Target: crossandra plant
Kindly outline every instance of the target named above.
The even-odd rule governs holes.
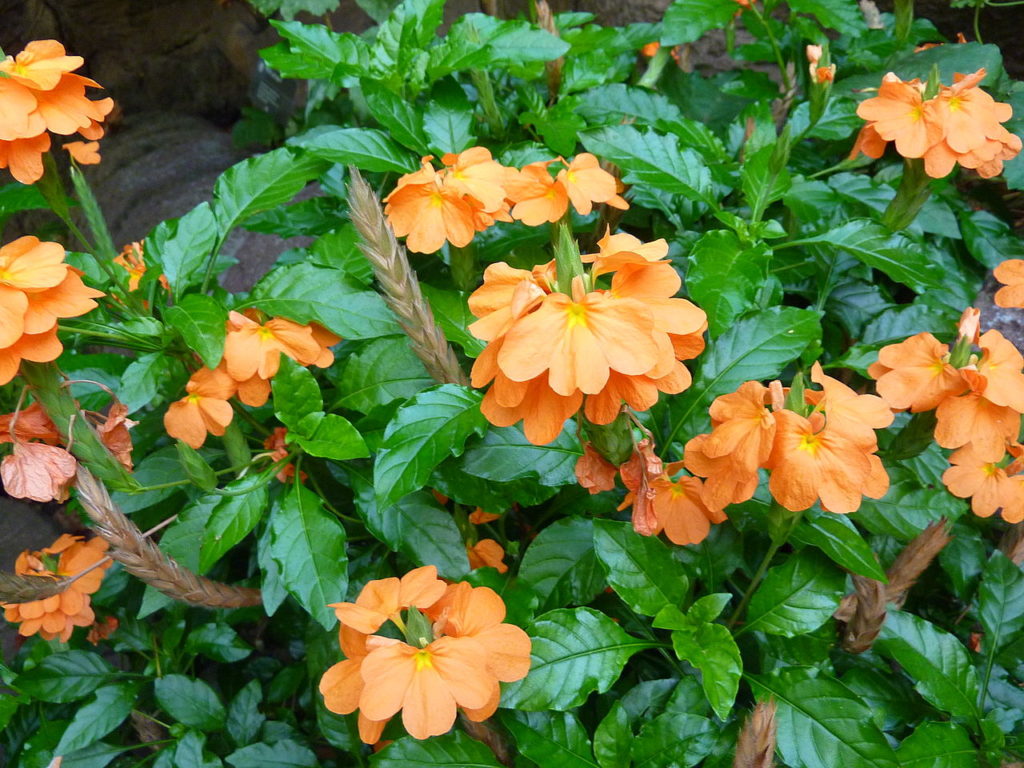
[[[362,37],[303,22],[272,20],[282,40],[261,55],[282,77],[306,80],[308,98],[280,144],[225,171],[207,201],[122,248],[112,239],[80,165],[99,161],[102,145],[63,142],[71,158],[55,158],[56,144],[77,133],[95,143],[113,106],[58,41],[35,41],[0,63],[0,163],[18,180],[0,189],[4,233],[0,255],[0,475],[8,496],[64,503],[76,524],[56,541],[23,553],[0,579],[0,602],[19,639],[0,667],[0,761],[13,767],[446,766],[833,768],[1012,766],[1024,759],[1024,483],[1022,338],[974,307],[986,274],[994,269],[999,307],[1024,307],[1024,245],[1012,227],[1024,185],[1024,86],[1006,75],[998,48],[976,42],[948,43],[904,1],[895,18],[849,0],[674,0],[660,23],[601,28],[588,13],[554,14],[538,0],[528,21],[470,12],[440,32],[444,0],[402,0]],[[221,288],[225,241],[238,228],[306,238],[245,293]],[[740,69],[706,74],[694,70],[695,42],[718,34]],[[21,210],[52,211],[45,235],[13,231]],[[285,16],[333,4],[258,2]]]

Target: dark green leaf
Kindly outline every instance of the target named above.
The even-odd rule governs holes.
[[[250,680],[235,696],[229,706],[226,719],[226,731],[236,746],[244,746],[254,741],[259,730],[266,718],[259,710],[259,705],[262,700],[262,689],[259,680]]]
[[[897,752],[902,768],[974,768],[982,763],[979,754],[966,730],[962,726],[947,722],[927,722],[918,725],[900,745]]]
[[[140,356],[128,365],[121,377],[120,386],[116,389],[119,399],[128,409],[130,415],[153,401],[162,387],[170,379],[171,361],[164,353],[149,353]]]
[[[290,200],[327,167],[327,162],[312,154],[298,152],[283,147],[243,161],[230,168],[221,175],[214,187],[214,211],[222,237],[248,217]]]
[[[166,276],[173,295],[178,295],[201,280],[208,258],[221,233],[217,219],[209,203],[204,202],[180,218],[161,222],[146,238],[146,259],[154,268]]]
[[[199,570],[205,573],[227,552],[252,531],[265,512],[267,504],[267,488],[265,482],[261,480],[261,484],[248,490],[244,490],[253,484],[251,478],[242,478],[227,485],[224,490],[232,494],[220,497],[205,523],[199,557]]]
[[[361,85],[368,108],[375,119],[385,127],[394,139],[419,154],[428,154],[429,139],[424,129],[424,117],[422,112],[407,100],[402,98],[373,80],[362,80]]]
[[[272,24],[288,43],[262,50],[261,55],[268,64],[286,77],[330,79],[335,75],[360,74],[367,68],[369,56],[367,44],[352,33],[337,34],[321,24],[307,24],[299,22],[270,20]]]
[[[703,202],[713,207],[718,207],[709,169],[701,157],[693,150],[679,147],[679,138],[673,134],[662,135],[650,129],[640,130],[628,124],[595,129],[581,134],[579,138],[588,151],[619,166],[624,173],[623,179],[626,183],[646,185],[668,192],[682,195],[691,200]]]
[[[355,166],[366,171],[407,173],[416,169],[418,163],[411,153],[394,142],[383,132],[368,128],[330,128],[324,127],[311,130],[291,140],[292,144],[302,148],[311,154],[329,162]]]
[[[732,19],[738,8],[716,0],[676,0],[665,11],[661,44],[668,46],[695,42],[711,29],[724,28]]]
[[[546,768],[599,768],[592,755],[591,743],[586,731],[572,713],[516,712],[502,718],[502,722],[513,735],[518,751],[533,762]]]
[[[634,532],[630,523],[599,519],[594,521],[594,549],[607,577],[609,584],[631,609],[643,615],[654,616],[662,607],[680,604],[688,589],[688,580],[680,562],[673,557],[669,549],[656,537],[642,536]]]
[[[378,29],[375,43],[371,51],[376,63],[383,69],[406,78],[411,77],[414,61],[435,37],[435,32],[442,22],[444,0],[402,0]]]
[[[242,639],[232,627],[225,623],[211,623],[201,625],[188,634],[185,645],[187,651],[194,653],[200,653],[216,661],[227,663],[239,661],[249,656],[252,652],[252,647]]]
[[[271,382],[275,415],[280,421],[292,430],[296,430],[304,417],[322,411],[323,402],[319,385],[309,370],[289,358],[282,357],[279,370]]]
[[[966,509],[966,502],[954,497],[942,488],[920,488],[917,482],[909,480],[894,482],[885,496],[879,500],[865,498],[860,510],[852,518],[873,533],[893,536],[902,541],[910,541],[928,525],[942,518],[955,519],[961,516]]]
[[[468,473],[487,480],[508,481],[534,477],[542,485],[551,487],[576,484],[574,470],[576,462],[581,454],[578,443],[569,431],[563,430],[555,441],[545,446],[537,446],[528,441],[519,426],[504,428],[491,428],[480,442],[467,448],[463,458],[463,468]]]
[[[212,468],[198,452],[179,439],[175,445],[182,468],[191,482],[204,491],[211,491],[217,486],[216,476]]]
[[[274,269],[256,284],[249,299],[243,306],[254,306],[272,315],[284,317],[300,323],[317,322],[333,332],[348,339],[361,339],[392,335],[402,332],[378,293],[366,290],[340,270],[304,262]]]
[[[629,765],[629,759],[631,745],[634,738],[628,713],[619,701],[615,701],[608,713],[598,725],[594,733],[593,748],[598,764],[603,768],[619,768],[625,765]]]
[[[341,394],[336,406],[368,413],[375,408],[398,399],[407,399],[435,383],[411,349],[406,336],[377,339],[346,359],[342,365],[337,387]]]
[[[959,717],[972,718],[978,716],[977,704],[979,689],[977,675],[966,650],[957,638],[923,619],[908,613],[890,610],[875,646],[878,653],[896,660],[915,682],[915,688],[930,704],[943,711]]]
[[[72,702],[85,697],[110,680],[115,673],[112,667],[97,653],[78,650],[70,650],[62,653],[57,653],[46,657],[35,667],[19,675],[16,681],[16,687],[34,698],[47,702],[62,703]]]
[[[155,764],[155,768],[222,768],[223,764],[219,757],[211,756],[205,748],[206,735],[190,729],[178,742],[172,753],[169,749],[161,755]],[[160,763],[164,753],[171,757],[164,763]]]
[[[694,630],[677,630],[672,633],[673,647],[678,657],[685,660],[701,671],[703,688],[708,700],[720,720],[726,720],[734,704],[743,667],[739,649],[729,630],[723,624],[703,623]]]
[[[557,59],[569,50],[569,44],[544,30],[537,29],[527,22],[519,20],[501,20],[482,13],[469,13],[461,16],[450,28],[441,43],[430,48],[427,70],[431,79],[436,79],[453,72],[474,68],[487,69]]]
[[[434,765],[440,768],[502,768],[492,751],[482,743],[471,738],[461,731],[457,730],[449,734],[421,741],[408,737],[402,738],[386,747],[371,758],[371,768],[429,768]]]
[[[466,328],[477,319],[469,310],[467,300],[468,294],[451,290],[442,290],[424,283],[422,291],[430,306],[436,319],[448,341],[459,344],[469,357],[478,357],[487,343],[476,338]]]
[[[714,338],[731,327],[735,319],[756,305],[755,301],[767,279],[772,252],[763,242],[752,246],[742,244],[734,232],[727,230],[713,230],[704,234],[694,245],[689,256],[689,268],[686,275],[686,289],[689,297],[707,313],[710,333]]]
[[[476,140],[472,130],[473,122],[473,108],[460,86],[443,82],[435,89],[423,115],[424,130],[430,142],[430,150],[441,157],[446,153],[458,153],[475,144]]]
[[[1024,570],[1001,552],[996,550],[985,567],[979,592],[979,615],[985,631],[982,642],[983,650],[990,659],[1018,634],[1024,626]]]
[[[836,609],[845,591],[845,574],[819,553],[806,549],[793,555],[782,565],[771,568],[751,599],[744,631],[755,629],[768,633],[791,637],[811,632],[825,623]]]
[[[259,743],[245,746],[228,755],[225,759],[233,768],[316,768],[320,765],[315,754],[307,747],[289,739],[284,739],[273,744]]]
[[[219,730],[224,726],[226,715],[224,708],[217,695],[207,683],[177,674],[171,674],[157,679],[154,683],[154,690],[157,701],[161,708],[181,723],[205,731]]]
[[[788,191],[792,185],[791,177],[780,156],[780,144],[777,143],[763,147],[747,156],[741,168],[741,187],[745,201],[751,212],[751,216],[754,221],[760,221],[764,212],[771,203],[781,199]]]
[[[942,288],[946,280],[944,271],[923,249],[917,248],[903,236],[891,233],[881,225],[865,219],[854,219],[839,227],[809,238],[786,243],[784,247],[815,245],[838,249],[849,253],[864,263],[883,272],[892,279],[908,286],[920,294],[931,289]]]
[[[270,526],[271,535],[270,554],[280,569],[282,583],[307,611],[328,630],[332,629],[337,621],[333,611],[326,604],[344,600],[347,593],[347,559],[345,530],[338,521],[324,510],[320,496],[298,484],[293,486],[274,504]]]
[[[527,630],[532,640],[531,669],[527,677],[505,687],[502,699],[503,707],[534,711],[549,709],[564,711],[582,704],[593,691],[604,694],[618,678],[631,655],[651,645],[627,634],[606,615],[588,608],[554,610],[537,618]]]
[[[208,368],[215,369],[222,359],[226,331],[227,311],[217,300],[204,294],[188,294],[175,305],[165,310],[164,317],[168,325],[178,330],[188,347],[197,353]]]
[[[838,565],[854,573],[883,582],[887,581],[886,576],[870,546],[863,538],[849,519],[843,515],[809,510],[804,519],[792,534],[792,540],[818,548]]]
[[[665,712],[644,725],[632,745],[632,767],[637,768],[658,768],[670,766],[684,768],[694,766],[710,753],[714,745],[714,727],[710,720],[691,714],[676,712]]]
[[[839,766],[856,766],[860,768],[897,768],[895,753],[871,718],[870,710],[863,702],[841,683],[825,674],[806,668],[792,667],[783,670],[780,674],[748,678],[759,701],[773,698],[777,706],[777,746],[786,764],[802,768],[835,768]]]
[[[584,604],[590,601],[604,586],[603,574],[594,551],[595,529],[593,521],[578,516],[556,521],[547,527],[529,544],[519,569],[519,577],[533,588],[541,600],[541,610],[559,607],[572,603]]]
[[[461,454],[466,440],[472,432],[482,436],[488,425],[480,410],[481,393],[451,383],[418,394],[400,408],[386,429],[382,446],[374,465],[374,482],[378,506],[388,506],[409,493],[423,487],[435,467],[448,456]]]
[[[789,6],[792,11],[811,14],[824,26],[852,36],[857,36],[866,31],[867,27],[864,16],[855,0],[789,0]]]
[[[369,451],[362,436],[348,420],[337,414],[314,413],[303,416],[294,431],[288,434],[285,442],[298,444],[307,454],[339,461],[369,457]]]
[[[137,691],[133,686],[120,684],[103,687],[97,690],[94,699],[78,709],[54,750],[58,754],[67,754],[91,745],[115,729],[127,718],[133,707]]]

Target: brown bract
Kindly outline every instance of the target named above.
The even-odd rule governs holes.
[[[42,443],[15,442],[12,454],[5,457],[0,464],[0,476],[5,490],[11,497],[28,499],[41,502],[67,500],[68,489],[75,476],[77,465],[75,458],[63,448]]]

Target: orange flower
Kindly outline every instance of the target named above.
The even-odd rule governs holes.
[[[575,465],[575,473],[578,483],[592,494],[614,489],[615,485],[615,479],[617,472],[617,468],[596,451],[588,441],[584,446],[584,452]]]
[[[129,291],[134,291],[138,289],[140,282],[146,271],[146,267],[143,257],[143,242],[135,241],[124,246],[120,254],[113,259],[114,263],[124,268],[129,274]]]
[[[821,392],[805,390],[806,400],[814,405],[816,410],[823,410],[826,414],[828,427],[832,432],[873,450],[877,448],[875,430],[887,428],[893,421],[894,417],[892,410],[880,396],[866,394],[858,394],[837,379],[825,375],[819,362],[814,362],[810,379],[824,388]]]
[[[666,466],[666,473],[652,483],[654,492],[653,507],[657,520],[659,529],[664,531],[669,540],[678,545],[686,545],[699,543],[705,539],[710,531],[710,523],[720,523],[727,519],[725,513],[720,509],[709,508],[703,501],[702,481],[695,477],[683,476],[673,481],[670,476],[682,468],[680,462]]]
[[[904,157],[915,158],[923,157],[926,152],[942,138],[944,127],[931,99],[926,103],[923,97],[924,85],[917,79],[904,82],[891,71],[883,79],[877,95],[860,103],[857,109],[857,114],[872,124],[875,131],[885,142],[894,141],[898,152]]]
[[[87,641],[94,645],[98,645],[101,641],[110,637],[119,627],[119,621],[116,617],[108,616],[91,627],[87,635]]]
[[[0,348],[0,385],[9,383],[17,373],[22,360],[28,360],[32,362],[49,362],[57,359],[63,351],[63,347],[57,336],[57,331],[55,327],[48,332],[39,334],[24,334],[18,341],[6,348]]]
[[[951,467],[944,472],[942,479],[950,493],[961,498],[971,498],[972,511],[978,516],[989,517],[1003,505],[1002,497],[1007,483],[1007,476],[1005,470],[999,466],[999,460],[992,461],[979,453],[969,444],[953,453],[950,457]]]
[[[657,40],[646,44],[641,47],[640,52],[644,57],[651,58],[656,54],[660,47],[660,44]]]
[[[63,448],[40,443],[15,442],[12,454],[5,457],[0,464],[0,478],[8,495],[15,498],[24,498],[42,502],[55,500],[61,502],[68,498],[68,488],[75,478],[77,463],[74,457]]]
[[[284,427],[276,427],[271,434],[264,441],[263,446],[271,451],[270,458],[275,462],[281,461],[288,456],[286,437],[288,430]],[[275,476],[280,483],[288,483],[295,475],[295,466],[290,462],[281,467]],[[304,482],[307,476],[304,470],[300,475],[300,480]]]
[[[518,173],[511,171],[507,184],[508,196],[515,204],[511,211],[512,218],[531,226],[538,226],[546,222],[555,222],[565,215],[570,202],[581,216],[591,213],[593,203],[606,203],[614,208],[627,209],[629,204],[617,194],[617,181],[614,176],[601,168],[596,157],[588,153],[582,153],[567,164],[564,159],[534,162],[526,166]],[[564,166],[553,180],[548,170],[548,166],[558,161]]]
[[[1024,308],[1024,259],[1011,259],[1002,261],[993,271],[995,277],[1003,286],[996,291],[994,298],[995,303],[1001,307],[1008,307]]]
[[[279,366],[281,352],[303,365],[309,365],[319,360],[323,347],[314,339],[312,329],[282,318],[274,318],[261,324],[233,310],[229,315],[227,336],[225,342],[224,361],[228,374],[236,381],[245,381],[257,375],[263,379],[269,379],[275,375]]]
[[[586,215],[592,212],[593,203],[606,203],[612,207],[624,210],[628,209],[628,203],[617,194],[617,181],[615,177],[600,167],[598,159],[590,153],[580,153],[567,165],[562,158],[558,159],[566,166],[558,172],[557,181],[563,183],[570,202],[579,214]]]
[[[879,353],[878,362],[868,367],[868,374],[876,379],[877,392],[893,410],[910,409],[913,413],[935,409],[945,398],[960,394],[967,389],[967,384],[957,370],[949,362],[949,348],[929,333],[919,333],[905,341],[884,347]]]
[[[8,414],[0,415],[0,443],[19,441],[40,440],[48,444],[55,445],[60,441],[60,436],[55,426],[38,402],[34,402],[15,414]],[[14,421],[14,435],[11,434],[11,425]]]
[[[171,404],[164,416],[164,426],[169,436],[181,440],[195,449],[202,447],[208,433],[221,437],[233,417],[233,409],[228,401],[236,392],[238,384],[221,368],[213,369],[203,368],[193,374],[186,386],[187,396]]]
[[[94,101],[86,97],[86,88],[99,88],[99,84],[71,72],[83,64],[82,57],[67,56],[64,47],[56,40],[33,41],[16,58],[7,57],[0,65],[0,101],[4,102],[0,114],[0,168],[8,167],[16,179],[26,184],[32,184],[43,175],[42,154],[50,149],[50,138],[45,131],[66,135],[77,133],[90,140],[99,139],[104,132],[100,124],[113,108],[113,102],[110,98]],[[72,142],[64,146],[82,162],[98,162],[98,155],[93,146]]]
[[[521,629],[502,623],[506,612],[502,601],[492,590],[463,583],[447,587],[436,578],[436,570],[426,566],[402,577],[368,582],[354,604],[342,603],[334,606],[343,624],[338,638],[347,659],[329,668],[319,684],[329,710],[345,714],[360,710],[360,737],[369,744],[378,741],[385,722],[401,711],[406,730],[415,738],[421,739],[447,732],[454,723],[458,707],[463,709],[470,719],[480,721],[494,713],[500,694],[498,682],[520,679],[529,669],[530,640]],[[390,619],[408,639],[409,643],[377,635],[366,636]],[[412,615],[402,619],[401,611],[416,604],[434,623],[426,627],[422,618],[414,625]],[[358,627],[345,622],[352,619]]]
[[[99,141],[88,142],[76,141],[64,143],[63,147],[79,165],[92,165],[101,163],[101,157],[99,151]]]
[[[836,69],[834,64],[826,66],[819,66],[823,53],[822,47],[817,45],[807,45],[805,50],[809,65],[809,70],[812,81],[821,84],[830,83],[834,81]]]
[[[493,567],[500,573],[506,573],[509,567],[504,562],[505,552],[502,546],[497,541],[488,538],[479,540],[476,544],[466,547],[471,570],[486,567]]]
[[[485,524],[491,522],[500,518],[501,516],[497,514],[485,512],[482,508],[478,507],[468,516],[469,522],[475,525]]]
[[[26,637],[37,633],[47,640],[58,638],[65,643],[69,639],[75,626],[89,626],[95,619],[90,603],[90,596],[99,589],[105,570],[112,564],[108,562],[96,567],[67,586],[63,592],[43,600],[3,604],[6,620],[20,623],[19,634]],[[23,551],[16,561],[15,571],[18,575],[52,579],[74,576],[101,561],[108,546],[106,541],[97,537],[83,544],[82,537],[63,534],[53,545],[38,552]]]

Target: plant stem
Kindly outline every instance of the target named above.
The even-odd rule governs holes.
[[[769,42],[776,60],[782,82],[782,93],[789,94],[792,90],[792,84],[781,49],[775,36],[769,25],[769,19],[763,15],[753,2],[749,7],[749,9],[761,23],[765,30]]]

